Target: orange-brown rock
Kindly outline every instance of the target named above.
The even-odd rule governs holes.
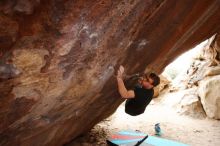
[[[166,65],[179,55],[204,40],[219,32],[220,22],[220,0],[134,0],[53,0],[0,0],[0,7],[0,120],[0,145],[9,146],[14,145],[18,146],[43,145],[52,146],[57,145],[61,145],[67,142],[92,128],[98,122],[113,113],[118,106],[122,101],[119,96],[114,75],[114,68],[121,64],[125,66],[127,74],[132,74],[150,69],[160,73]]]

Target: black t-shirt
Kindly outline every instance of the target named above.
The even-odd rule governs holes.
[[[143,113],[144,113],[146,107],[150,102],[152,99],[154,92],[154,90],[152,89],[147,89],[140,87],[135,87],[134,89],[135,97],[130,99],[127,99],[125,105],[125,112],[130,115],[134,116],[139,115]]]

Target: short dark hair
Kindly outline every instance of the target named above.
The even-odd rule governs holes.
[[[160,84],[160,77],[156,74],[154,73],[150,73],[149,76],[149,78],[153,79],[153,86],[155,87]]]

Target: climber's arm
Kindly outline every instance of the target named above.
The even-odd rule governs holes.
[[[117,74],[117,78],[118,90],[120,94],[122,97],[123,98],[134,98],[135,96],[134,91],[132,90],[127,90],[124,84],[124,82],[122,78],[122,75],[124,71],[124,67],[122,66],[120,66],[118,71]]]
[[[118,88],[118,90],[122,98],[134,98],[135,96],[134,91],[132,90],[127,90],[122,79],[123,78],[117,78]]]

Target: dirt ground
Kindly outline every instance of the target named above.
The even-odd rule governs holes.
[[[139,116],[134,117],[127,115],[124,111],[124,104],[122,104],[112,116],[96,125],[89,133],[79,138],[67,146],[106,146],[106,139],[112,134],[119,131],[124,130],[138,130],[142,132],[146,133],[150,135],[155,135],[154,128],[155,123],[159,123],[163,133],[161,137],[177,141],[193,146],[220,146],[220,120],[214,120],[206,118],[202,118],[198,119],[187,116],[180,115],[172,108],[161,103],[158,99],[154,99],[146,109],[145,113]]]

